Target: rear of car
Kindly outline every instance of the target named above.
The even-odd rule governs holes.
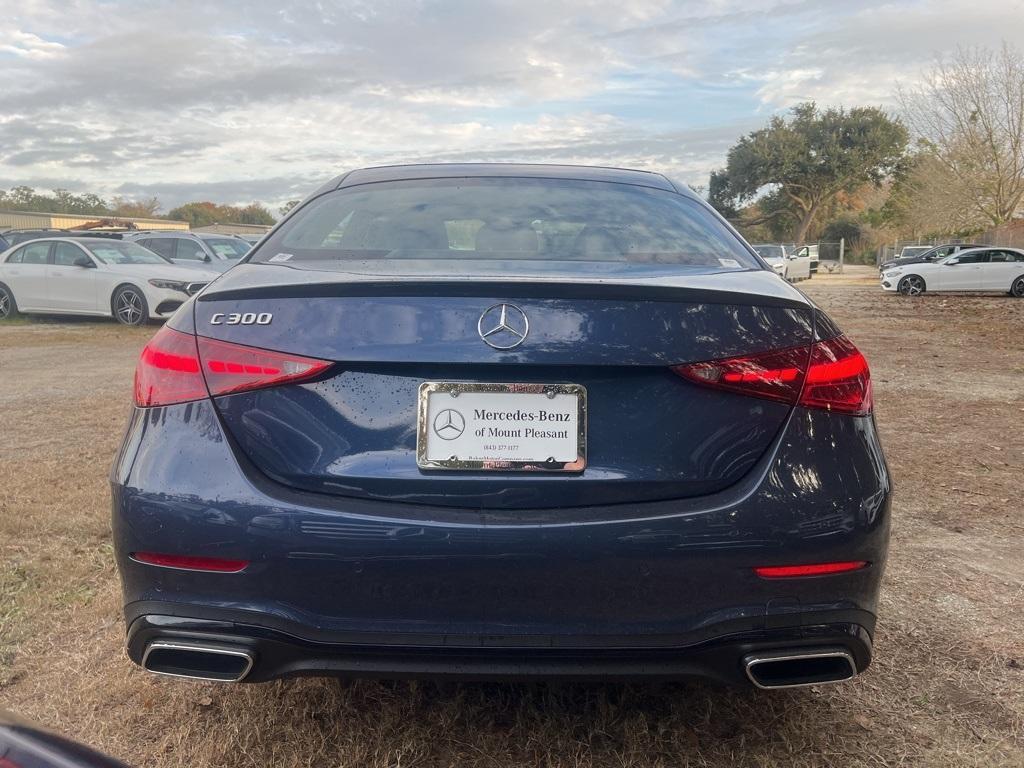
[[[136,406],[112,474],[115,542],[124,589],[129,656],[152,671],[208,679],[259,681],[300,674],[491,677],[626,677],[695,675],[772,687],[844,680],[867,667],[888,534],[889,479],[873,423],[868,365],[850,341],[801,294],[774,276],[704,202],[656,174],[544,166],[416,166],[355,172],[323,188],[278,226],[251,255],[184,306],[144,349],[136,376]]]

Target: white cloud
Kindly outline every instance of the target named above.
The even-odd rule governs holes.
[[[0,43],[0,54],[6,53],[32,60],[40,60],[58,56],[65,50],[65,46],[58,42],[48,41],[34,34],[16,30],[6,32],[4,38],[5,42]]]
[[[661,169],[701,185],[739,135],[760,125],[768,114],[809,98],[831,104],[890,104],[896,80],[914,78],[936,48],[957,42],[995,46],[1003,39],[1024,39],[1024,11],[1019,0],[873,0],[855,5],[841,0],[633,0],[446,0],[439,2],[356,0],[314,5],[294,0],[254,0],[230,6],[196,0],[157,0],[145,4],[100,0],[18,0],[0,47],[0,81],[5,85],[0,130],[0,186],[22,183],[88,188],[106,194],[158,191],[166,206],[203,195],[231,202],[284,200],[349,167],[384,162],[443,160],[567,161]]]

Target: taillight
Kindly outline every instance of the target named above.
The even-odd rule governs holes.
[[[794,404],[800,393],[808,360],[808,348],[801,347],[751,356],[744,356],[672,367],[674,372],[694,382],[712,387]]]
[[[866,415],[872,411],[872,392],[869,368],[866,360],[852,342],[843,335],[832,339],[816,343],[812,347],[810,363],[800,401],[801,405],[855,415]]]
[[[672,370],[680,376],[699,384],[742,394],[848,414],[863,415],[870,413],[872,407],[869,369],[865,358],[846,337],[841,336],[807,346],[753,355],[674,366]]]
[[[175,331],[165,326],[158,331],[142,351],[135,373],[134,394],[136,404],[143,407],[158,406],[199,399],[209,396],[201,373],[195,336]]]
[[[148,343],[140,356],[135,375],[135,403],[143,407],[166,405],[300,381],[316,376],[330,366],[331,362],[255,348],[186,334],[164,326]]]
[[[211,395],[215,396],[268,387],[286,383],[293,383],[313,377],[330,367],[331,362],[271,351],[220,341],[199,336],[198,347],[203,372]]]

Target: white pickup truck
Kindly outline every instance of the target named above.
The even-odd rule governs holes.
[[[773,269],[778,275],[791,282],[810,278],[811,268],[810,257],[806,254],[801,256],[798,252],[791,252],[785,245],[773,244],[760,244],[752,246],[758,253]]]
[[[806,245],[798,247],[795,252],[797,257],[807,259],[809,266],[809,277],[818,271],[819,261],[819,245]]]

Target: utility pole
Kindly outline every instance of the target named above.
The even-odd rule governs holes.
[[[839,245],[839,268],[838,270],[839,274],[843,274],[844,260],[845,242],[845,238],[841,238]]]

